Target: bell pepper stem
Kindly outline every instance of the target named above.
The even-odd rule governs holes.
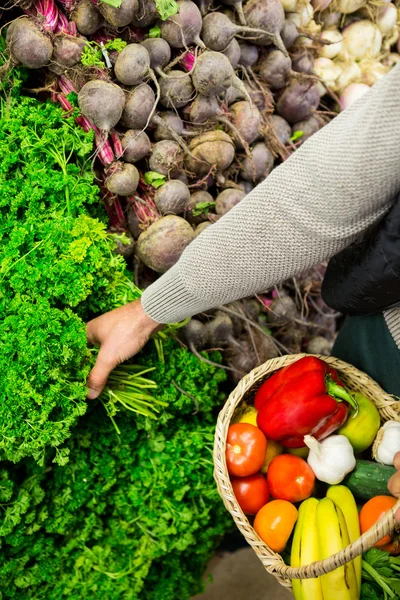
[[[328,377],[326,382],[327,386],[327,393],[335,399],[336,401],[340,402],[344,400],[350,404],[358,412],[358,404],[354,397],[343,387],[336,383],[329,377]]]

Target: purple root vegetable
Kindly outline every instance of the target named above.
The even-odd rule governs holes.
[[[278,114],[284,118],[289,123],[293,124],[306,119],[317,109],[320,101],[320,97],[317,86],[310,82],[301,82],[293,79],[283,92],[278,101],[276,107]]]
[[[242,190],[234,188],[229,188],[224,190],[217,196],[216,201],[216,213],[221,216],[226,214],[228,212],[235,206],[245,197],[246,193]]]
[[[230,112],[232,119],[232,123],[239,133],[242,139],[240,139],[236,134],[235,139],[235,143],[238,148],[243,148],[243,139],[247,144],[251,144],[259,138],[261,134],[261,127],[262,123],[260,111],[255,107],[252,108],[248,101],[241,101],[233,104],[230,108]]]
[[[148,76],[150,68],[150,56],[147,50],[143,45],[137,44],[129,44],[120,52],[116,61],[114,68],[115,75],[119,82],[128,86],[134,86],[142,83],[145,77]]]
[[[238,347],[238,343],[234,337],[234,328],[232,320],[229,315],[221,311],[217,311],[215,317],[207,325],[207,329],[210,343],[212,347],[217,347],[227,344],[231,344]]]
[[[194,234],[195,234],[195,238],[197,237],[204,231],[211,226],[212,226],[212,223],[210,221],[206,221],[201,223],[196,227]]]
[[[134,239],[137,240],[139,236],[143,230],[143,226],[140,221],[132,205],[128,201],[127,208],[127,221],[129,230]]]
[[[307,74],[312,74],[314,67],[314,58],[310,51],[304,50],[299,53],[294,55],[292,58],[292,67],[294,71]]]
[[[114,84],[100,80],[93,80],[85,84],[80,91],[78,95],[78,103],[82,114],[86,117],[103,132],[108,132],[115,127],[121,118],[125,104],[125,97],[124,93],[120,87]]]
[[[273,323],[275,323],[284,320],[291,320],[299,317],[298,312],[295,303],[290,296],[282,296],[273,300],[268,313],[268,320]]]
[[[171,49],[169,45],[166,41],[161,38],[148,38],[141,42],[141,44],[147,51],[149,55],[150,59],[150,67],[155,71],[161,70],[170,62],[171,58]]]
[[[292,135],[292,131],[290,126],[287,121],[278,115],[272,115],[270,118],[270,122],[273,130],[280,143],[285,146],[289,144]]]
[[[231,86],[226,90],[225,95],[225,103],[228,107],[229,106],[236,102],[245,98],[243,93],[235,87]]]
[[[162,140],[154,145],[149,161],[149,166],[151,171],[154,171],[163,175],[173,177],[180,172],[180,168],[183,158],[180,147],[177,142],[170,140]]]
[[[71,20],[75,23],[78,30],[82,35],[88,36],[93,34],[103,25],[103,18],[99,11],[91,0],[80,0],[71,13]]]
[[[139,7],[138,0],[122,0],[120,7],[116,8],[103,2],[98,2],[98,8],[100,12],[109,24],[116,28],[124,27],[129,25],[133,19],[134,15],[138,13]]]
[[[196,319],[191,319],[189,323],[182,328],[180,332],[180,336],[187,344],[190,350],[195,354],[196,354],[195,350],[200,350],[205,347],[208,341],[208,335],[206,325],[200,321]]]
[[[159,119],[157,121],[153,136],[155,141],[168,140],[175,140],[175,136],[171,133],[171,129],[176,135],[180,136],[183,134],[184,128],[183,122],[179,115],[172,111],[166,111],[158,115]],[[164,127],[163,122],[166,122]]]
[[[321,127],[321,123],[315,116],[310,116],[309,118],[299,122],[295,124],[292,128],[292,136],[298,132],[302,132],[303,134],[299,140],[302,144],[306,141],[311,137],[317,132],[318,132]]]
[[[223,52],[228,46],[233,39],[235,35],[248,34],[252,37],[262,37],[266,34],[263,29],[251,27],[235,25],[226,15],[220,12],[211,12],[204,17],[201,35],[203,41],[206,47],[210,50],[218,52]]]
[[[108,171],[106,181],[105,179],[105,184],[108,190],[113,194],[121,196],[131,196],[136,191],[139,181],[139,173],[135,166],[131,164],[122,162],[113,163]]]
[[[197,92],[205,96],[218,96],[227,90],[229,87],[234,86],[244,93],[246,98],[248,95],[243,83],[236,75],[228,58],[221,53],[212,51],[206,51],[197,58],[196,66],[193,71],[192,78],[193,84]]]
[[[292,48],[300,36],[300,35],[294,22],[285,20],[281,34],[282,39],[285,46],[288,50]]]
[[[122,236],[119,232],[110,231],[109,235],[115,242],[114,253],[122,256],[126,259],[129,259],[133,255],[135,244],[134,240],[132,236],[125,231]]]
[[[8,28],[6,39],[8,48],[12,59],[26,67],[32,69],[38,69],[43,67],[49,63],[53,52],[53,46],[48,35],[42,33],[31,19],[27,18],[20,18],[13,21]]]
[[[236,69],[240,61],[241,53],[240,45],[235,38],[229,44],[226,49],[221,52],[229,59],[229,60],[233,68]]]
[[[240,65],[246,68],[251,68],[258,62],[259,56],[259,51],[257,46],[246,43],[240,43],[241,54],[240,59]]]
[[[189,223],[182,218],[174,215],[167,215],[154,222],[149,228],[140,235],[137,244],[137,254],[144,264],[158,273],[164,273],[176,263],[185,249],[194,238],[194,232]]]
[[[272,153],[263,142],[259,142],[251,149],[251,160],[247,156],[240,162],[240,175],[244,180],[256,182],[266,178],[272,170],[274,163],[274,157]]]
[[[121,140],[123,151],[122,159],[126,162],[134,164],[146,156],[151,152],[151,143],[149,138],[143,130],[127,130]]]
[[[197,124],[204,123],[213,118],[221,111],[220,107],[217,97],[207,97],[199,94],[191,104],[190,107],[188,106],[187,116],[191,123],[195,123]]]
[[[250,83],[246,81],[244,84],[246,89],[253,104],[257,107],[260,112],[269,111],[269,110],[273,104],[273,98],[269,90],[265,87],[261,89],[253,83],[250,86]]]
[[[146,84],[142,84],[130,92],[124,108],[121,121],[124,126],[131,129],[143,129],[146,125],[155,105],[156,100],[155,95],[151,87]]]
[[[161,214],[180,214],[184,212],[190,200],[190,191],[183,181],[171,179],[159,188],[157,190],[154,197],[154,201]]]
[[[261,79],[273,90],[278,90],[284,88],[290,76],[292,68],[292,62],[289,56],[285,56],[280,50],[273,50],[262,59],[259,64],[259,74]]]
[[[214,130],[202,134],[192,139],[189,146],[192,155],[186,157],[186,165],[189,171],[200,176],[205,176],[213,167],[218,173],[226,170],[231,164],[235,155],[235,147],[233,141],[227,133],[219,130]]]
[[[250,193],[254,187],[253,183],[251,181],[243,180],[239,180],[238,183],[243,190],[246,194],[246,195]]]
[[[273,44],[285,54],[288,54],[280,34],[283,28],[285,21],[285,13],[280,0],[248,0],[244,8],[244,13],[247,24],[252,27],[260,28],[265,31],[267,35],[263,39],[253,41],[258,45],[269,45]]]
[[[242,0],[222,0],[222,4],[228,6],[233,6],[236,11],[239,18],[239,20],[242,25],[246,25],[246,22],[243,11],[243,4]]]
[[[67,67],[69,68],[77,64],[81,61],[82,52],[87,42],[86,38],[82,38],[62,33],[55,37],[53,44],[53,52],[51,60],[52,64],[49,66],[49,70],[57,74],[61,75]]]
[[[178,13],[170,17],[164,21],[160,21],[159,24],[161,31],[161,37],[173,48],[188,48],[194,44],[204,48],[204,45],[199,36],[202,28],[202,17],[200,11],[194,2],[190,0],[178,0]]]
[[[177,109],[183,107],[191,101],[194,95],[194,90],[190,76],[179,70],[173,70],[168,73],[168,78],[161,78],[160,85],[161,94],[160,97],[160,103],[167,108]]]
[[[317,336],[310,339],[307,344],[306,349],[307,353],[312,354],[325,356],[329,356],[331,353],[333,345],[333,341],[330,341],[325,338],[321,336]]]
[[[193,209],[199,205],[203,204],[209,204],[214,202],[213,196],[208,192],[204,190],[198,190],[191,195],[185,211],[185,217],[188,222],[193,225],[199,225],[205,221],[209,223],[207,214],[203,212],[198,215],[193,215]]]
[[[156,2],[153,0],[138,0],[139,7],[133,18],[131,23],[133,27],[146,28],[154,24],[159,16],[157,9]]]

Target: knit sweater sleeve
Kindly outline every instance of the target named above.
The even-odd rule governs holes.
[[[342,113],[315,135],[241,201],[238,205],[189,245],[176,265],[144,291],[142,301],[145,312],[156,321],[162,323],[172,323],[212,308],[264,291],[322,261],[326,260],[358,238],[386,212],[400,188],[400,65],[398,65],[350,108]]]

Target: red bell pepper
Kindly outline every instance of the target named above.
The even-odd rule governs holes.
[[[255,395],[255,407],[258,411],[257,422],[258,426],[268,439],[274,440],[289,448],[297,448],[305,446],[303,439],[305,435],[311,435],[318,440],[325,438],[339,428],[346,420],[350,404],[357,409],[357,403],[354,399],[345,389],[336,371],[329,366],[326,362],[315,357],[306,357],[280,370],[265,381]]]

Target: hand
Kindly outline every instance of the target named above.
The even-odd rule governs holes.
[[[400,451],[394,456],[394,465],[398,472],[393,475],[389,480],[388,484],[388,488],[391,495],[400,498]],[[400,521],[400,508],[396,513],[395,517],[397,521]]]
[[[153,333],[162,328],[160,324],[154,321],[145,313],[140,300],[138,300],[99,316],[87,324],[87,338],[89,343],[100,347],[96,363],[89,375],[87,383],[88,391],[87,399],[95,399],[102,391],[112,370],[119,364],[130,358],[140,351]]]

